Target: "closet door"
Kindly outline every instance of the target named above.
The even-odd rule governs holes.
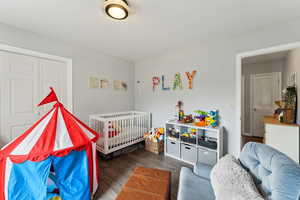
[[[28,128],[40,117],[36,106],[39,100],[39,84],[38,80],[39,72],[39,60],[34,57],[10,53],[0,51],[0,76],[1,92],[0,101],[1,105],[0,109],[1,113],[0,120],[1,125],[0,134],[0,145],[6,144],[16,137],[23,133]]]
[[[61,62],[57,61],[44,59],[40,59],[40,82],[41,88],[40,95],[40,99],[44,98],[49,92],[49,87],[53,87],[60,101],[66,106],[68,105],[67,92],[67,67],[66,63]],[[51,109],[54,103],[50,103],[41,107],[41,114],[44,114]]]
[[[17,137],[34,124],[44,114],[52,108],[53,103],[39,107],[37,105],[50,91],[49,87],[53,87],[55,90],[60,101],[67,106],[69,102],[67,98],[67,63],[62,62],[18,54],[0,51],[0,130],[0,148]]]

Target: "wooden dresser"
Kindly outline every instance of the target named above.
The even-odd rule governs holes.
[[[299,163],[300,155],[299,156],[300,148],[300,134],[299,130],[300,126],[297,124],[292,124],[282,123],[270,116],[265,116],[264,119],[265,128],[265,132],[264,143],[276,149],[277,149],[287,155],[298,163]]]

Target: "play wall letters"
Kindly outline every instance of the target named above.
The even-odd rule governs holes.
[[[162,75],[161,78],[156,76],[155,75],[152,79],[152,87],[154,92],[159,86],[161,83],[161,88],[163,91],[167,91],[171,90],[171,88],[167,86],[166,81],[165,75]],[[182,90],[183,89],[183,85],[181,73],[177,72],[179,73],[175,73],[174,78],[172,81],[172,90],[174,90],[174,91],[178,89]],[[191,71],[193,72],[185,72],[186,77],[188,81],[188,89],[192,89],[193,87],[193,81],[197,71],[195,70]]]

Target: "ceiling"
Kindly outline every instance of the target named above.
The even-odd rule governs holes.
[[[128,19],[124,21],[116,21],[105,16],[102,10],[103,0],[2,0],[0,4],[0,22],[23,29],[55,39],[86,47],[111,55],[116,56],[135,61],[149,56],[159,54],[170,49],[177,48],[195,42],[230,36],[236,34],[241,34],[264,26],[276,23],[281,23],[299,17],[300,0],[294,0],[217,0],[213,1],[207,0],[128,0],[132,10]]]
[[[271,61],[277,60],[284,59],[289,55],[287,54],[291,51],[287,50],[289,51],[282,51],[273,53],[265,54],[260,55],[256,56],[247,57],[242,60],[242,64],[246,64],[259,63]]]

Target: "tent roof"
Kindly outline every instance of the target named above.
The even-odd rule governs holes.
[[[73,150],[79,150],[91,144],[91,142],[96,142],[98,138],[98,134],[66,110],[62,104],[56,100],[57,102],[50,111],[46,114],[37,122],[20,136],[0,150],[0,158],[9,157],[14,162],[18,163],[26,161],[26,160],[37,161],[43,160],[49,156],[62,156],[67,154]]]

